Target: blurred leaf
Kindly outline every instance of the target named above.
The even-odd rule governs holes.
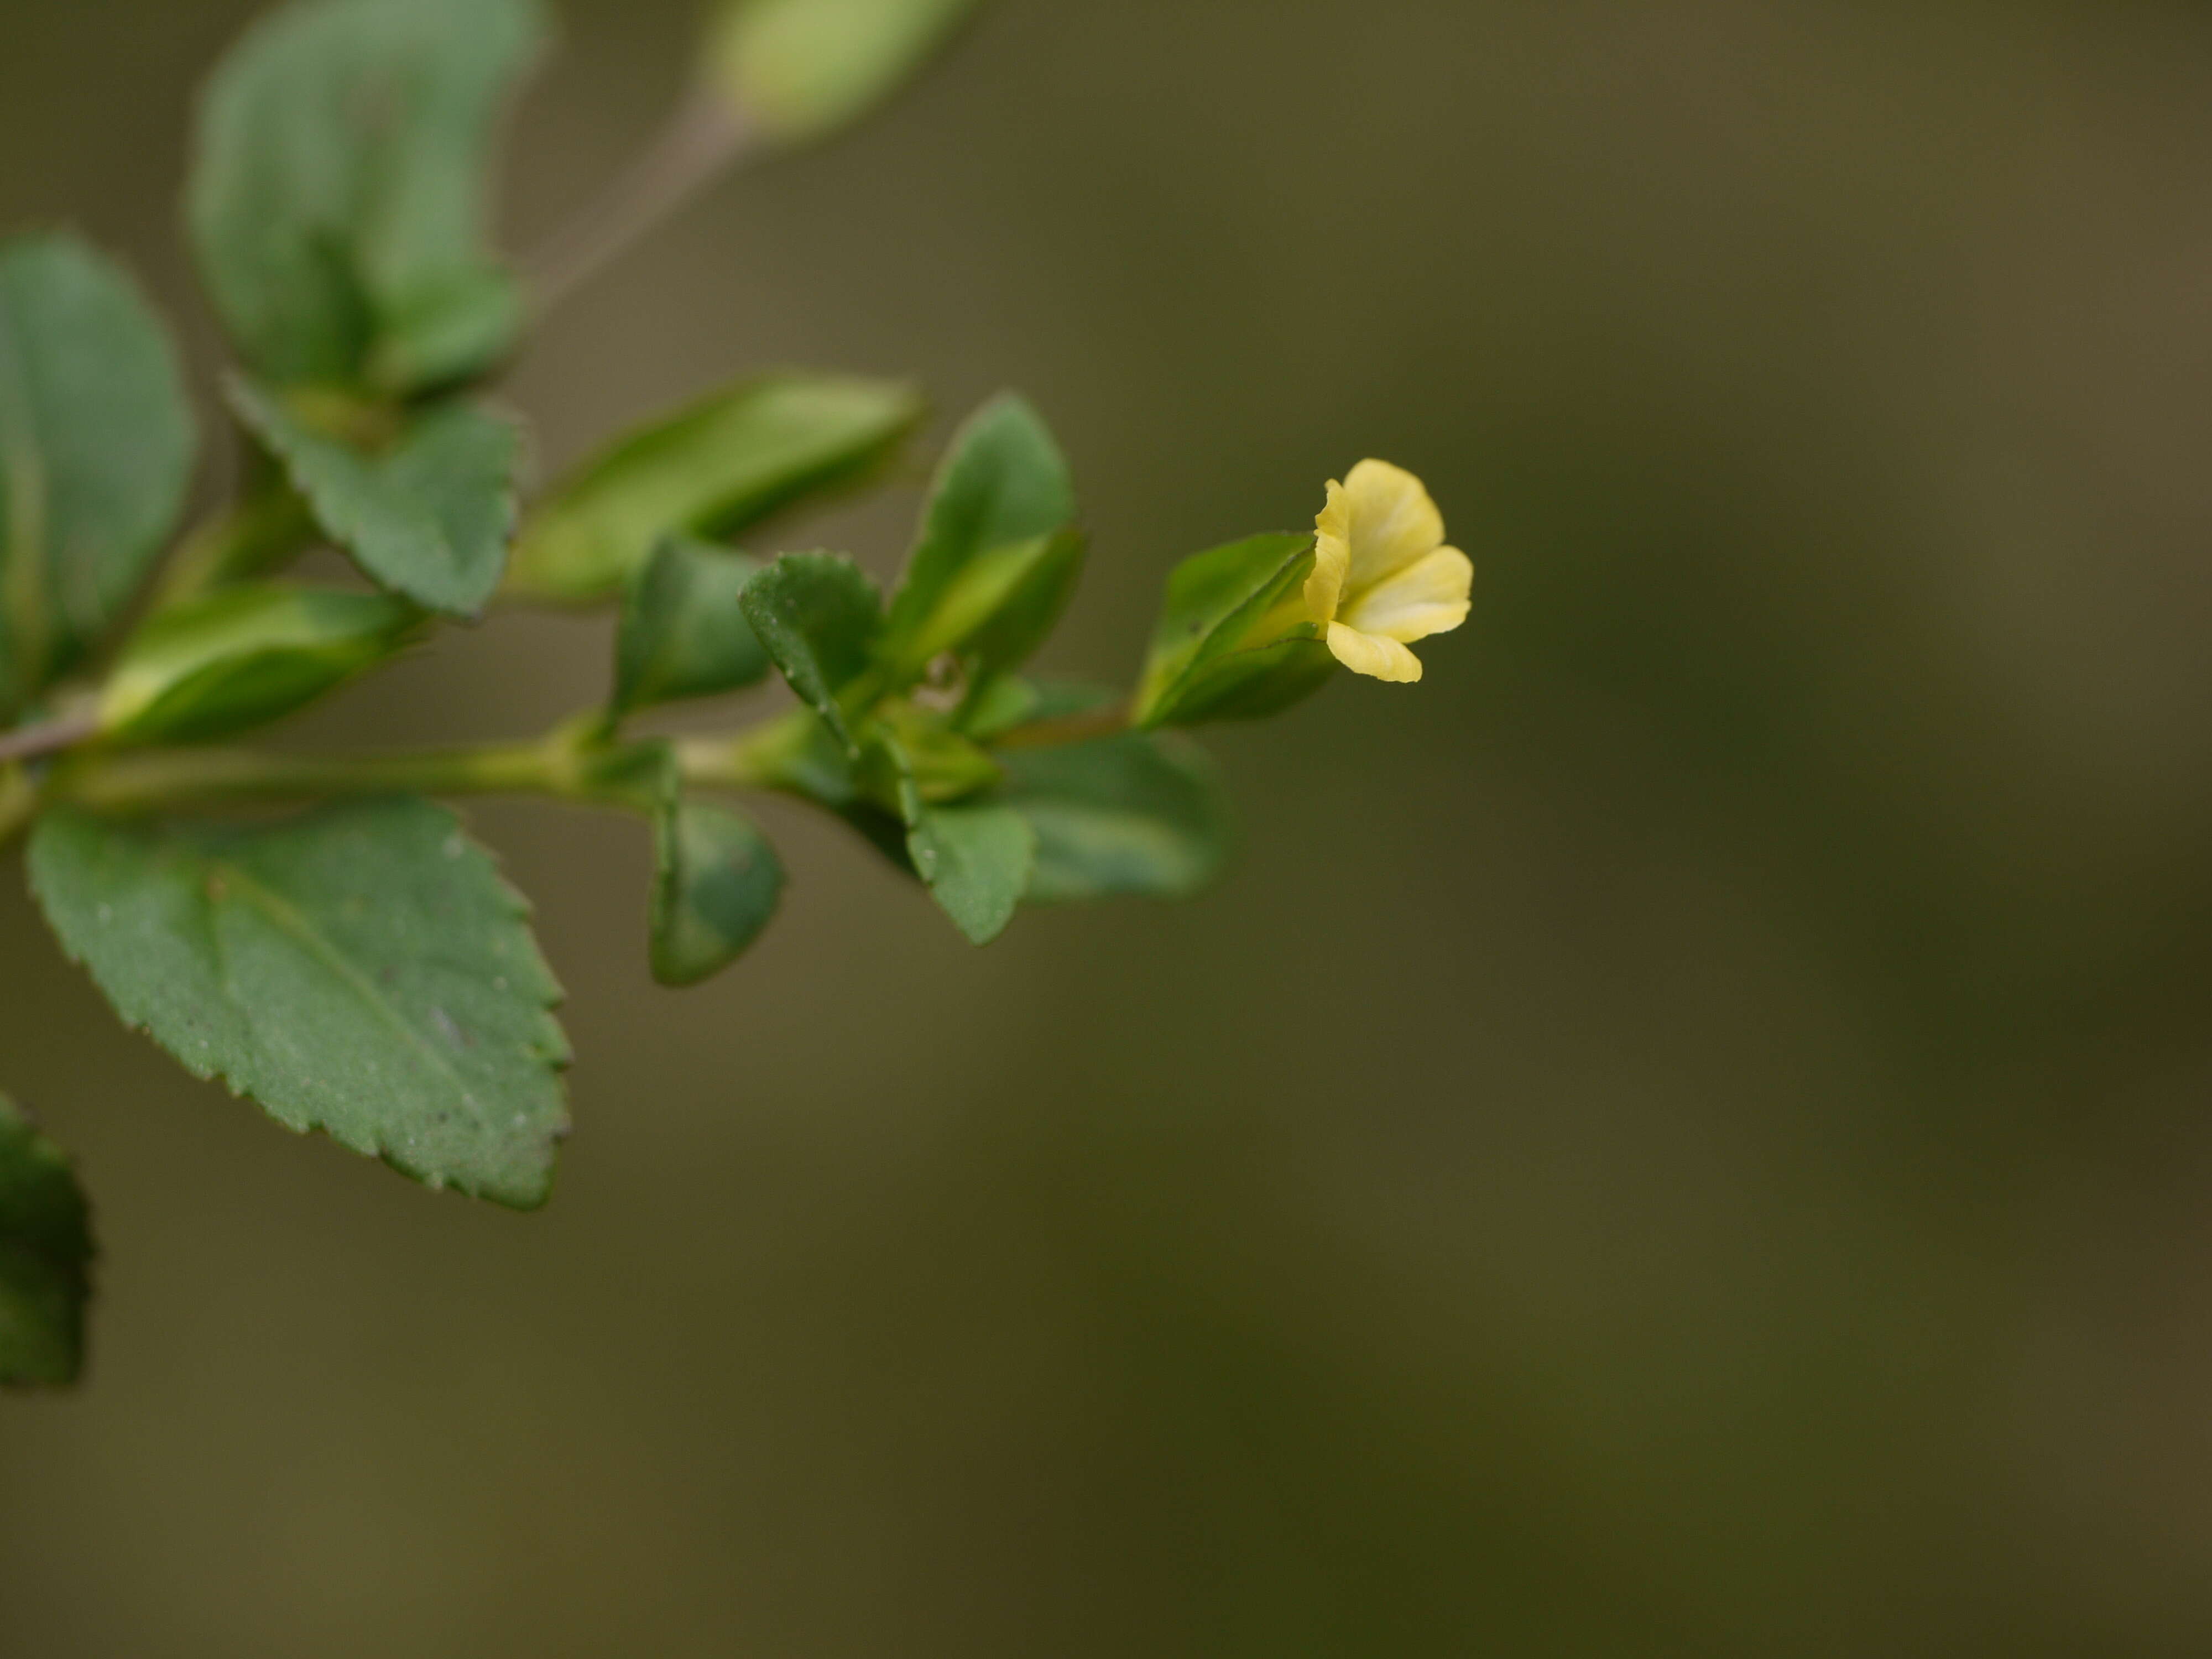
[[[633,583],[626,598],[617,641],[617,670],[613,708],[623,714],[664,702],[714,696],[757,684],[769,672],[769,659],[741,608],[741,594],[763,565],[742,554],[679,538],[665,541]]]
[[[94,1251],[88,1203],[65,1154],[5,1097],[0,1095],[0,1386],[65,1387],[76,1382],[82,1367],[85,1316]]]
[[[872,643],[880,624],[881,599],[872,580],[848,557],[823,552],[784,555],[755,577],[744,591],[741,606],[757,636],[793,689],[850,752],[856,752],[854,732],[840,698],[869,671]]]
[[[203,278],[235,347],[257,375],[277,385],[364,383],[401,394],[468,379],[509,349],[523,317],[518,288],[489,253],[485,228],[490,155],[500,114],[547,36],[547,16],[535,0],[300,0],[258,23],[218,69],[202,104],[188,198],[189,228]]]
[[[421,619],[415,607],[393,597],[323,589],[257,586],[237,587],[156,611],[126,644],[105,688],[99,709],[102,732],[114,739],[134,742],[197,742],[276,720],[395,655]]]
[[[296,1132],[322,1128],[344,1147],[386,1160],[415,1179],[527,1209],[549,1196],[556,1145],[568,1127],[561,1076],[569,1049],[551,1011],[561,994],[526,924],[526,906],[449,811],[425,801],[400,799],[337,806],[278,824],[248,828],[127,825],[62,810],[40,820],[28,854],[33,888],[69,956],[85,965],[127,1025],[145,1030],[197,1077],[219,1079]]]
[[[710,34],[707,60],[710,76],[745,119],[776,143],[793,143],[822,138],[858,120],[900,88],[931,57],[975,8],[975,0],[724,0]]]
[[[558,485],[527,521],[517,545],[510,586],[519,595],[563,603],[586,603],[620,592],[665,537],[679,533],[726,540],[784,508],[848,486],[868,474],[895,452],[925,413],[919,394],[898,384],[838,377],[787,375],[741,383],[625,438]]]
[[[657,873],[653,902],[651,957],[654,976],[663,985],[682,988],[702,983],[738,959],[765,931],[778,908],[786,878],[775,848],[752,822],[721,808],[685,801],[672,792],[659,815],[656,830]]]
[[[1198,555],[1183,562],[1170,577],[1165,607],[1136,699],[1133,723],[1145,728],[1261,717],[1279,712],[1315,692],[1334,675],[1335,663],[1304,611],[1301,591],[1312,569],[1314,538],[1309,533],[1263,535]]]
[[[908,837],[912,863],[938,902],[972,944],[990,944],[1006,930],[1031,881],[1039,854],[1036,834],[1021,813],[1004,805],[966,805],[924,808]]]
[[[915,677],[939,653],[965,641],[994,613],[995,605],[1012,596],[1032,566],[1069,556],[1037,544],[1071,526],[1078,508],[1068,467],[1048,429],[1027,402],[1009,392],[985,405],[960,429],[939,471],[924,514],[921,536],[892,604],[878,655],[896,679]],[[963,578],[981,584],[963,591]]]
[[[365,448],[319,429],[283,400],[249,381],[234,380],[230,401],[246,424],[282,462],[294,486],[307,499],[322,528],[376,582],[435,611],[465,617],[478,614],[499,587],[516,514],[514,475],[520,458],[520,434],[510,420],[465,404],[447,404],[416,417],[386,446]]]
[[[174,527],[191,482],[198,439],[173,344],[129,277],[74,238],[48,237],[15,242],[0,251],[0,720],[12,714],[103,635],[147,574]]]
[[[1051,904],[1124,896],[1185,898],[1200,892],[1217,878],[1229,854],[1233,833],[1228,802],[1212,764],[1194,745],[1176,738],[1131,733],[1063,747],[1009,750],[999,756],[1008,779],[992,801],[1019,812],[1037,836],[1037,865],[1025,897],[1028,903]]]

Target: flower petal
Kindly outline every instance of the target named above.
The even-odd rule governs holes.
[[[1457,549],[1442,548],[1358,598],[1343,610],[1343,623],[1358,631],[1407,643],[1455,629],[1464,623],[1469,611],[1474,569],[1471,561]]]
[[[1351,568],[1346,586],[1353,595],[1384,581],[1441,548],[1446,538],[1443,518],[1421,481],[1411,473],[1382,461],[1368,459],[1353,468],[1344,486],[1351,507]]]
[[[1352,562],[1352,508],[1344,484],[1332,480],[1328,486],[1328,503],[1316,520],[1316,566],[1304,589],[1310,619],[1325,624],[1335,619]]]
[[[1340,662],[1356,673],[1393,683],[1411,684],[1421,680],[1424,668],[1417,657],[1401,642],[1363,633],[1340,623],[1330,623],[1328,632],[1328,647]]]

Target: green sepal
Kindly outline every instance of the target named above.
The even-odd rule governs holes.
[[[753,578],[743,592],[741,607],[757,637],[798,696],[816,712],[850,755],[859,754],[853,719],[859,711],[856,690],[870,676],[872,649],[883,617],[880,596],[873,580],[845,556],[821,552],[783,555]]]
[[[708,78],[749,125],[781,145],[823,139],[854,123],[896,92],[937,52],[975,7],[977,0],[723,0],[711,27],[704,60]]]
[[[0,723],[5,723],[107,632],[161,552],[185,504],[197,453],[198,435],[176,350],[161,321],[130,277],[73,236],[46,236],[13,242],[0,250]]]
[[[716,696],[757,684],[768,673],[771,662],[741,608],[743,591],[763,567],[745,555],[685,538],[667,539],[634,580],[627,592],[617,640],[617,669],[611,708],[618,716],[666,702]]]
[[[102,735],[120,743],[202,742],[276,720],[378,665],[401,651],[422,619],[415,606],[389,595],[270,585],[234,587],[155,612],[126,643],[104,689],[98,711]]]
[[[67,1156],[13,1102],[0,1095],[0,1386],[60,1388],[76,1383],[82,1372],[85,1346],[85,1318],[94,1253],[88,1204]]]
[[[989,803],[924,807],[908,835],[908,851],[915,869],[940,907],[975,945],[988,945],[1004,933],[1030,887],[1038,860],[1038,836],[1024,815],[1010,807]]]
[[[1010,607],[1017,612],[1000,647],[1002,658],[1036,642],[1027,638],[1040,612],[1048,631],[1082,557],[1080,544],[1056,541],[1075,520],[1077,505],[1068,465],[1043,421],[1024,398],[1006,392],[985,405],[962,427],[942,464],[923,514],[921,533],[891,605],[877,653],[895,687],[917,679],[936,656],[969,643]]]
[[[1007,781],[990,799],[1019,813],[1037,837],[1037,860],[1024,902],[1048,905],[1127,896],[1182,900],[1196,895],[1217,879],[1233,845],[1233,823],[1225,793],[1210,761],[1194,744],[1171,734],[1129,733],[1059,747],[1015,748],[1000,753]]]
[[[1255,649],[1233,651],[1206,662],[1189,678],[1177,696],[1146,722],[1136,722],[1148,729],[1264,719],[1284,712],[1315,694],[1334,678],[1340,665],[1324,641],[1302,635],[1318,632],[1307,624],[1300,635]]]
[[[553,1012],[561,993],[526,925],[527,906],[449,811],[418,799],[342,804],[279,823],[239,827],[121,823],[65,808],[46,813],[33,830],[27,860],[33,892],[69,957],[82,963],[126,1024],[146,1031],[196,1077],[221,1079],[295,1132],[322,1129],[347,1149],[383,1159],[415,1180],[526,1209],[549,1197],[556,1146],[568,1128],[562,1075],[570,1052]]]
[[[240,355],[258,375],[272,383],[363,385],[402,396],[469,379],[492,366],[511,348],[524,314],[519,289],[489,252],[486,228],[490,156],[501,111],[549,34],[546,11],[534,0],[298,0],[257,24],[216,72],[201,107],[188,199],[188,225],[203,279]]]
[[[288,399],[240,377],[230,384],[230,403],[248,428],[279,461],[325,532],[378,584],[442,614],[466,617],[479,614],[501,585],[517,514],[515,476],[521,455],[520,429],[506,417],[466,404],[447,404],[408,419],[391,435],[337,432],[323,416],[327,400],[301,397]],[[366,410],[371,424],[386,411]]]
[[[1314,538],[1310,533],[1260,536],[1193,556],[1170,574],[1164,610],[1133,709],[1133,725],[1146,729],[1265,716],[1280,712],[1317,690],[1334,674],[1334,662],[1303,606],[1302,590],[1313,568]]]
[[[896,453],[927,411],[920,394],[904,385],[844,377],[787,374],[739,383],[634,432],[562,480],[528,518],[516,544],[508,588],[519,597],[560,604],[589,604],[617,594],[670,534],[729,540],[787,508],[834,495],[866,480]]]
[[[687,800],[674,785],[664,800],[655,820],[656,874],[651,914],[651,963],[656,981],[672,988],[696,986],[714,976],[746,953],[774,919],[786,883],[783,867],[772,843],[751,821],[722,808]]]

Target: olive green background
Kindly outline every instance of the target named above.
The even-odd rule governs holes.
[[[94,1375],[81,1398],[0,1402],[0,1651],[54,1659],[560,1656],[2186,1656],[2212,1648],[2212,14],[2194,4],[1670,0],[1006,0],[939,75],[851,142],[731,182],[558,315],[508,386],[555,467],[617,423],[761,362],[917,374],[949,415],[1012,383],[1046,408],[1075,457],[1099,553],[1055,667],[1127,678],[1176,557],[1317,510],[1324,479],[1372,453],[1420,471],[1480,568],[1475,614],[1413,690],[1346,682],[1286,720],[1216,736],[1247,824],[1234,878],[1199,905],[1035,915],[983,953],[832,827],[771,808],[795,876],[783,921],[738,971],[688,996],[647,982],[645,836],[632,824],[517,805],[474,814],[530,892],[572,1000],[577,1121],[555,1206],[531,1219],[428,1194],[185,1079],[63,967],[9,871],[0,885],[0,1078],[82,1156],[106,1244]],[[0,222],[72,222],[131,260],[214,364],[174,228],[190,85],[252,8],[229,0],[0,0]],[[505,219],[526,245],[614,170],[682,78],[686,0],[569,0],[567,46],[519,121]],[[325,743],[532,730],[602,692],[603,627],[525,617],[455,641],[298,728]],[[896,566],[913,489],[790,534]]]

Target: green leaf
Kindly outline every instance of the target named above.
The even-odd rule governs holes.
[[[651,957],[654,975],[663,985],[681,988],[702,983],[737,961],[758,939],[775,915],[785,883],[784,871],[773,845],[753,823],[725,809],[689,802],[672,794],[659,816],[656,830],[657,873],[653,901]]]
[[[1147,728],[1258,717],[1279,712],[1317,690],[1334,674],[1334,662],[1303,608],[1302,589],[1312,569],[1314,539],[1310,534],[1277,534],[1254,538],[1186,559],[1170,576],[1165,607],[1134,705],[1133,724]]]
[[[234,380],[230,401],[243,420],[283,464],[295,488],[307,499],[321,528],[379,584],[443,614],[469,617],[479,613],[499,587],[517,514],[514,477],[520,454],[520,433],[510,420],[465,404],[445,404],[414,419],[387,446],[367,449],[319,428],[296,408],[250,381]]]
[[[570,1052],[551,1011],[561,994],[526,924],[526,906],[448,811],[421,800],[401,799],[337,806],[281,823],[246,828],[127,825],[64,810],[41,818],[28,852],[33,888],[69,956],[83,963],[126,1024],[146,1030],[197,1077],[220,1079],[298,1133],[321,1128],[346,1148],[384,1159],[413,1178],[519,1207],[535,1207],[549,1196],[556,1146],[568,1127],[561,1075]]]
[[[590,603],[618,592],[672,533],[728,540],[786,508],[839,491],[868,477],[896,451],[924,415],[923,403],[913,389],[896,384],[841,377],[785,375],[740,383],[633,434],[564,480],[529,518],[517,545],[509,586],[520,596],[561,603]]]
[[[257,375],[276,385],[362,384],[406,394],[472,377],[509,349],[523,317],[519,289],[487,250],[488,172],[500,115],[547,37],[547,15],[536,0],[301,0],[271,15],[247,34],[216,72],[202,105],[188,199],[189,228],[203,278],[234,343]]]
[[[983,623],[964,637],[957,647],[969,678],[970,700],[984,696],[995,680],[1020,668],[1046,642],[1066,611],[1079,582],[1088,552],[1088,537],[1073,527],[1031,545],[1042,550],[1022,563],[1018,580],[1008,585]]]
[[[769,672],[769,660],[741,608],[742,592],[763,567],[744,555],[684,538],[670,538],[647,565],[627,594],[617,641],[617,672],[613,708],[620,714],[671,702],[716,696],[757,684]]]
[[[129,279],[95,252],[68,236],[14,242],[0,252],[0,720],[7,720],[105,634],[159,556],[184,505],[197,453],[197,435],[175,350],[158,319]]]
[[[1037,561],[1050,561],[1054,550],[1036,545],[1069,527],[1078,511],[1069,469],[1048,429],[1026,401],[1009,392],[985,405],[957,434],[925,509],[921,535],[891,607],[878,656],[895,677],[915,677],[939,653],[966,640],[996,611],[989,599],[1004,603]]]
[[[860,119],[899,88],[945,42],[975,8],[975,0],[724,0],[708,40],[708,72],[744,120],[777,143],[794,143],[823,138]]]
[[[1210,762],[1194,745],[1176,738],[1131,733],[1059,748],[1015,748],[1000,755],[1008,780],[992,801],[1018,812],[1037,836],[1037,860],[1025,900],[1033,904],[1054,904],[1124,896],[1185,898],[1201,891],[1218,876],[1234,836],[1227,799]]]
[[[854,729],[843,698],[869,671],[872,642],[880,625],[881,599],[873,580],[848,557],[823,552],[784,555],[754,578],[743,592],[742,608],[757,638],[793,688],[850,752],[858,753]]]
[[[104,734],[124,742],[198,742],[276,720],[388,659],[400,650],[422,618],[413,605],[386,595],[274,586],[236,587],[156,611],[126,644],[104,690],[99,713]]]
[[[65,1387],[78,1380],[83,1360],[85,1311],[90,1295],[90,1269],[94,1253],[88,1203],[65,1155],[10,1101],[0,1095],[0,1386]]]
[[[974,945],[988,945],[1005,931],[1031,882],[1038,858],[1037,834],[1021,813],[1003,805],[965,805],[924,809],[908,841],[913,864],[939,904]]]

